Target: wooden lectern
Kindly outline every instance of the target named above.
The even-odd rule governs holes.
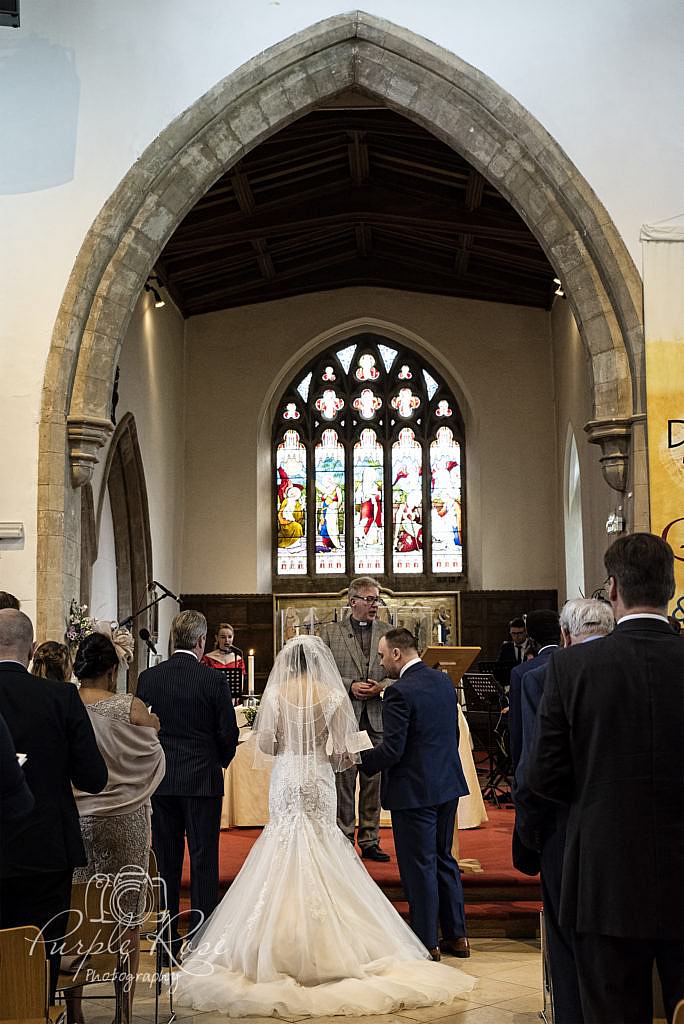
[[[454,685],[458,687],[462,676],[476,660],[481,651],[480,647],[435,646],[427,646],[421,655],[422,659],[428,666],[445,671],[450,677]]]

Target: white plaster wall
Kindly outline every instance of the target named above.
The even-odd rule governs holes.
[[[341,338],[357,329],[383,331],[421,350],[452,385],[463,403],[467,434],[467,491],[469,582],[472,588],[556,587],[557,579],[558,490],[556,486],[556,446],[548,313],[525,308],[375,289],[355,288],[267,303],[191,318],[186,324],[187,382],[187,439],[183,587],[184,592],[268,592],[271,588],[271,512],[270,441],[273,407],[296,370],[332,336]]]
[[[0,549],[0,586],[21,596],[30,615],[34,610],[36,540],[37,434],[44,367],[59,302],[85,234],[105,201],[148,143],[177,115],[220,79],[266,47],[346,7],[337,0],[253,0],[248,5],[230,0],[124,0],[75,3],[71,0],[25,0],[20,31],[0,27],[0,110],[3,128],[0,167],[0,435],[15,443],[0,446],[0,519],[25,522],[25,542]],[[639,226],[680,212],[684,136],[679,130],[684,79],[680,50],[684,7],[678,0],[576,0],[571,9],[539,0],[483,0],[478,4],[437,0],[366,0],[365,9],[434,40],[489,74],[528,108],[565,149],[606,206],[635,257]]]
[[[88,614],[96,619],[117,620],[117,583],[115,541],[111,504],[108,491],[103,491],[99,522],[97,557],[93,565],[91,587],[91,600]]]
[[[573,430],[579,454],[584,544],[585,595],[588,596],[601,585],[605,575],[602,559],[610,539],[605,532],[605,524],[609,514],[621,500],[619,493],[611,489],[602,476],[599,459],[601,452],[599,446],[587,444],[584,425],[592,419],[590,364],[567,301],[557,299],[550,314],[553,361],[554,384],[556,397],[556,434],[559,459],[556,482],[558,507],[562,510],[565,499],[566,475],[565,454],[568,429]],[[563,519],[561,515],[558,533],[558,563],[562,577],[559,581],[559,599],[565,594],[565,557]]]
[[[156,309],[149,295],[143,294],[136,307],[120,355],[119,403],[116,410],[119,422],[127,411],[134,415],[145,476],[151,527],[153,577],[175,593],[181,593],[181,548],[184,487],[183,469],[185,436],[184,322],[175,306],[169,302],[161,309]],[[115,564],[113,580],[105,587],[100,561],[103,555],[102,544],[108,552],[106,511],[109,506],[108,496],[102,494],[103,467],[106,461],[106,450],[93,480],[93,490],[96,512],[101,495],[103,504],[98,546],[98,559],[94,567],[92,598],[93,609],[101,595],[101,588],[112,603],[103,616],[115,618],[117,614]],[[166,597],[159,605],[159,651],[166,651],[170,623],[179,606]],[[145,594],[137,595],[140,608],[145,602]]]

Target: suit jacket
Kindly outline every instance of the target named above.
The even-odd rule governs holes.
[[[26,782],[23,770],[18,762],[14,745],[11,735],[3,717],[0,714],[0,837],[3,833],[3,823],[12,819],[19,818],[27,814],[33,809],[35,802],[32,794]]]
[[[26,781],[35,799],[34,809],[27,815],[14,821],[3,823],[1,877],[7,877],[52,871],[64,871],[86,863],[79,818],[71,785],[90,793],[100,792],[107,784],[107,767],[98,749],[88,714],[74,685],[31,676],[24,667],[12,662],[1,662],[0,667],[0,712],[5,719],[17,751],[28,755],[24,770]]]
[[[159,737],[166,759],[166,771],[156,795],[193,796],[222,796],[224,789],[222,768],[227,767],[236,752],[239,733],[229,688],[223,674],[202,664],[191,653],[176,653],[167,661],[143,672],[139,677],[137,694],[159,717],[161,726]]]
[[[510,639],[502,643],[499,653],[496,660],[503,665],[507,665],[512,667],[519,663],[516,659],[516,653],[515,644]],[[523,663],[530,646],[530,642],[527,638],[523,644]]]
[[[639,617],[618,624],[609,637],[552,654],[538,715],[537,733],[528,768],[528,784],[543,797],[569,805],[560,907],[561,923],[575,930],[636,939],[684,939],[684,888],[682,881],[684,846],[684,645],[664,620]]]
[[[545,842],[556,829],[557,805],[543,799],[530,790],[527,777],[527,766],[536,728],[537,713],[543,691],[548,658],[542,664],[525,673],[520,682],[521,754],[514,774],[512,793],[516,814],[512,848],[514,866],[526,874],[536,874],[540,869],[540,853]]]
[[[382,805],[391,811],[438,805],[468,793],[458,751],[459,735],[456,692],[450,677],[419,662],[410,667],[384,693],[384,735],[382,743],[373,749],[361,752],[363,772],[370,775],[382,770],[381,797]]]
[[[374,620],[371,629],[370,657],[367,662],[360,645],[346,616],[341,622],[325,624],[321,629],[321,638],[330,648],[345,686],[349,694],[356,717],[359,722],[364,706],[367,710],[368,719],[375,732],[383,732],[383,706],[380,696],[367,700],[357,700],[350,691],[352,681],[369,678],[388,685],[392,681],[386,677],[377,655],[378,643],[381,636],[392,628],[390,624]]]
[[[523,677],[530,671],[541,666],[545,668],[553,650],[557,649],[557,645],[546,647],[533,659],[521,663],[514,667],[511,673],[508,697],[509,703],[508,723],[512,764],[515,772],[521,754],[522,746],[522,725],[520,701],[521,686]]]

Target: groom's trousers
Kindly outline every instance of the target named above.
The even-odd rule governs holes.
[[[392,811],[392,824],[399,870],[403,887],[409,904],[411,927],[429,950],[439,946],[438,924],[443,939],[454,939],[466,936],[463,889],[458,865],[451,852],[458,800],[456,799],[432,806]]]

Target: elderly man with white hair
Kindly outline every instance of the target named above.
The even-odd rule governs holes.
[[[560,892],[567,819],[567,811],[564,807],[545,801],[530,790],[527,781],[527,765],[535,731],[537,714],[543,691],[547,664],[526,672],[521,683],[522,753],[516,770],[513,788],[513,797],[516,810],[516,828],[523,844],[539,852],[545,928],[554,1002],[554,1024],[581,1024],[583,1018],[571,935],[559,923]],[[607,602],[591,598],[578,598],[567,602],[560,613],[562,646],[566,648],[605,637],[614,627],[613,610]]]

